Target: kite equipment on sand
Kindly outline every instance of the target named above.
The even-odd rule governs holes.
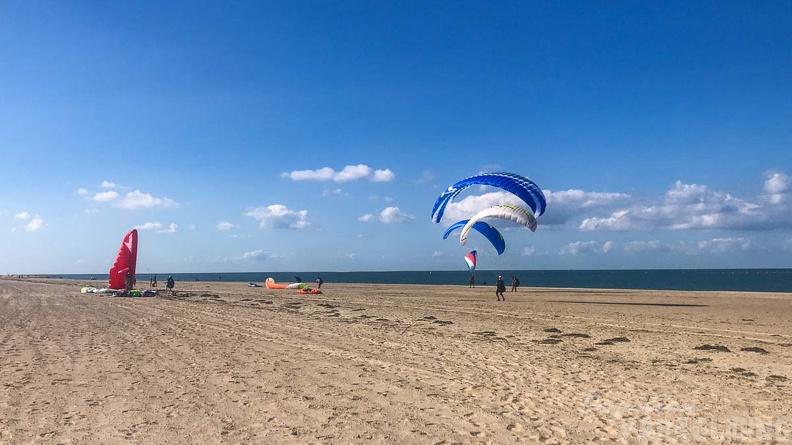
[[[299,294],[322,294],[322,291],[318,289],[309,288],[306,288],[302,289],[298,289],[297,292]]]
[[[276,283],[274,279],[270,277],[266,279],[265,283],[266,289],[296,289],[307,288],[308,286],[307,284],[299,282],[287,284]]]
[[[135,282],[135,276],[137,256],[138,238],[138,233],[135,228],[125,235],[118,252],[116,260],[109,273],[109,289],[120,290],[126,289],[126,273],[130,274],[133,287]]]

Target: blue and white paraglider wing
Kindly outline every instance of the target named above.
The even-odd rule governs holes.
[[[496,187],[502,189],[515,195],[528,205],[536,217],[540,216],[544,213],[546,206],[546,200],[544,195],[540,188],[532,181],[522,176],[511,173],[504,173],[489,173],[473,176],[462,180],[449,187],[437,198],[432,211],[432,221],[436,223],[440,222],[447,204],[463,190],[473,185],[484,185]]]
[[[476,266],[477,258],[477,252],[478,251],[474,250],[465,255],[464,259],[468,266],[471,273],[474,272]]]
[[[462,229],[460,236],[460,244],[465,245],[469,232],[475,223],[484,218],[497,218],[512,221],[527,227],[532,231],[535,231],[537,227],[537,221],[533,214],[528,210],[521,207],[507,204],[501,204],[481,211],[468,221]]]
[[[505,241],[501,233],[493,226],[483,221],[476,221],[472,227],[484,236],[493,246],[500,256],[505,250]],[[451,225],[445,232],[442,239],[446,239],[450,234],[452,232],[457,229],[462,228],[470,221],[468,220],[461,220]]]

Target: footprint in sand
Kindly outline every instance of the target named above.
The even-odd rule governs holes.
[[[770,353],[766,350],[762,348],[758,347],[744,347],[746,348],[741,348],[740,351],[751,352],[753,352],[765,355]]]
[[[755,373],[747,370],[743,368],[735,367],[736,368],[731,368],[731,371],[745,377],[755,377],[758,375]]]
[[[711,350],[721,352],[731,352],[728,347],[721,345],[714,345],[707,344],[699,346],[692,348],[695,350]]]
[[[587,334],[581,333],[568,333],[566,334],[561,334],[561,337],[565,337],[582,338],[591,338],[591,336]]]

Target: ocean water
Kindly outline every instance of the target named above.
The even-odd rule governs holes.
[[[522,287],[589,288],[719,291],[792,292],[792,269],[698,269],[690,270],[681,269],[677,270],[557,270],[539,271],[533,270],[475,271],[476,286],[487,285],[494,286],[498,274],[502,275],[509,286],[512,276],[518,276]],[[234,273],[172,273],[176,281],[218,281],[254,283],[263,284],[267,277],[271,277],[277,282],[291,283],[295,281],[295,276],[299,276],[306,282],[313,283],[319,275],[326,282],[400,284],[439,285],[468,285],[469,275],[468,271],[394,271],[372,272],[256,272]],[[46,276],[89,281],[93,276],[98,282],[107,282],[109,275],[65,274]],[[138,273],[137,278],[139,286],[148,282],[149,274]],[[160,287],[164,286],[168,273],[157,273]]]

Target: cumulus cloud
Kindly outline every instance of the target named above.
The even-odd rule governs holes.
[[[603,251],[603,246],[594,241],[587,241],[583,242],[573,242],[568,244],[561,249],[560,254],[569,254],[574,255],[587,254],[598,253]]]
[[[698,249],[703,252],[716,253],[725,253],[731,251],[748,250],[751,246],[750,240],[741,237],[739,238],[715,238],[710,240],[700,241],[698,244]]]
[[[735,197],[727,193],[712,191],[705,185],[693,184],[685,184],[677,181],[656,204],[638,205],[612,212],[609,216],[585,218],[578,227],[582,231],[615,231],[660,229],[681,230],[702,229],[751,230],[761,230],[789,226],[789,211],[781,206],[769,206]],[[780,203],[787,192],[785,179],[775,175],[768,178],[765,184],[765,191],[769,193],[771,202]]]
[[[377,215],[371,214],[366,214],[360,217],[359,216],[359,221],[365,222],[376,221],[383,223],[403,223],[408,221],[414,219],[414,216],[404,213],[397,207],[387,207]]]
[[[105,192],[100,192],[95,194],[92,199],[98,202],[110,202],[116,200],[119,196],[118,192],[114,191],[109,191]]]
[[[769,172],[764,183],[764,190],[768,197],[768,200],[773,204],[780,204],[784,202],[790,190],[790,181],[788,175],[778,172]]]
[[[78,189],[78,194],[85,197],[86,200],[105,203],[111,203],[114,207],[129,210],[143,209],[157,207],[167,208],[174,207],[178,207],[179,203],[167,197],[161,198],[155,197],[150,194],[136,190],[123,195],[114,189],[127,188],[108,181],[103,181],[99,187],[107,190],[91,194],[87,189],[83,188]]]
[[[602,249],[604,253],[608,253],[609,252],[613,249],[614,245],[615,244],[611,241],[605,241],[607,242],[603,243]]]
[[[660,251],[669,250],[668,246],[664,246],[659,240],[651,240],[649,241],[634,241],[627,243],[624,247],[625,252],[636,253],[640,252],[653,251]]]
[[[31,218],[31,216],[28,212],[24,211],[14,215],[14,218],[17,219],[22,220],[26,220]]]
[[[132,227],[135,229],[152,231],[158,233],[176,233],[178,230],[178,225],[174,223],[169,224],[171,225],[166,226],[161,223],[157,222],[146,222],[146,223]]]
[[[34,232],[43,229],[46,225],[43,219],[38,216],[34,216],[25,226],[25,230],[29,232]]]
[[[139,190],[135,190],[135,191],[128,193],[119,201],[114,205],[119,208],[131,210],[156,207],[162,207],[167,208],[174,207],[178,207],[178,203],[168,198],[156,198],[149,194],[140,192]]]
[[[521,253],[521,256],[533,256],[537,254],[536,248],[534,247],[524,247]]]
[[[257,220],[261,229],[303,229],[308,228],[310,224],[307,219],[308,215],[308,210],[293,211],[288,209],[285,205],[279,204],[276,204],[265,207],[260,207],[252,209],[244,214]]]
[[[217,224],[217,229],[221,231],[225,231],[233,229],[235,226],[234,224],[229,222],[223,221],[221,221],[221,222]]]
[[[544,215],[541,216],[539,222],[544,225],[554,225],[563,224],[576,217],[595,211],[614,209],[631,201],[632,197],[629,194],[609,192],[594,192],[575,189],[571,189],[563,191],[546,191],[545,195],[547,202],[547,209]]]
[[[302,181],[307,180],[344,182],[362,179],[367,179],[373,182],[389,182],[395,179],[395,174],[389,169],[376,170],[364,164],[347,165],[340,171],[336,171],[329,167],[325,167],[315,170],[300,170],[282,173],[281,177],[288,178],[294,181]]]

